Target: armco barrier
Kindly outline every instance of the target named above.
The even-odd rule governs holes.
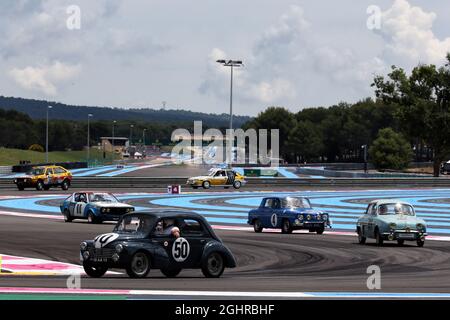
[[[408,187],[412,188],[423,187],[441,187],[450,188],[450,179],[445,177],[437,178],[430,177],[424,178],[337,178],[315,179],[301,178],[297,179],[283,178],[252,178],[250,177],[246,186],[241,189],[245,191],[246,187],[263,187],[267,188],[276,187],[322,187],[326,188],[341,187]],[[179,185],[184,186],[188,177],[75,177],[72,182],[72,187],[77,188],[101,189],[122,188],[166,189],[168,185]],[[0,183],[0,189],[14,189],[13,179],[1,178]]]

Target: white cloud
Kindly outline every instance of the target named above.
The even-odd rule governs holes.
[[[378,31],[385,41],[385,47],[384,58],[387,60],[404,63],[406,59],[411,64],[416,65],[418,62],[440,64],[445,60],[446,55],[450,50],[450,38],[446,38],[442,40],[438,39],[432,30],[434,21],[438,15],[434,12],[426,12],[422,8],[411,5],[407,0],[395,0],[392,7],[382,13],[382,26]]]
[[[313,35],[314,27],[306,18],[303,9],[298,6],[291,6],[288,12],[280,16],[277,22],[270,26],[253,43],[251,52],[244,61],[246,65],[236,78],[236,86],[239,87],[238,94],[242,102],[246,104],[275,105],[284,105],[290,107],[296,107],[302,104],[304,97],[314,91],[322,93],[327,84],[336,87],[342,86],[348,92],[366,95],[370,94],[370,82],[374,73],[383,70],[383,65],[379,59],[375,58],[366,61],[357,56],[351,49],[344,49],[323,44]],[[227,90],[225,77],[229,77],[229,71],[213,62],[208,67],[206,77],[200,89],[201,93],[214,94],[222,98],[226,98]],[[217,58],[229,58],[223,50],[216,48],[211,51],[208,61],[213,61]]]
[[[58,90],[57,86],[62,83],[71,79],[79,73],[81,68],[77,65],[67,65],[55,60],[53,64],[45,66],[36,67],[28,66],[24,68],[14,68],[9,71],[9,75],[15,80],[18,85],[25,89],[41,92],[49,96],[54,96],[57,94]]]

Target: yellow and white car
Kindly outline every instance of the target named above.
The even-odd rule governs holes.
[[[246,184],[245,176],[242,175],[230,169],[215,168],[210,170],[209,174],[204,176],[200,176],[192,177],[188,179],[186,184],[191,186],[192,188],[196,189],[199,187],[203,187],[204,189],[208,189],[213,186],[213,187],[218,186],[228,188],[232,186],[237,189]]]

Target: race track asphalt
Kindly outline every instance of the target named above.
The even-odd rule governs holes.
[[[375,246],[371,240],[368,245],[358,245],[355,236],[343,236],[327,234],[321,235],[302,233],[288,235],[270,232],[258,234],[248,231],[234,231],[216,230],[218,234],[235,255],[238,267],[234,269],[226,269],[221,279],[205,279],[199,270],[185,270],[175,279],[167,279],[157,270],[152,270],[147,279],[130,279],[125,274],[108,276],[98,279],[82,277],[81,284],[82,288],[110,289],[205,290],[246,291],[293,291],[368,292],[366,281],[369,276],[366,272],[369,265],[378,265],[381,269],[381,291],[386,292],[431,292],[450,293],[450,247],[448,242],[438,241],[428,241],[423,248],[416,247],[414,243],[401,247],[396,244],[387,244],[382,247]],[[91,225],[84,222],[65,223],[59,220],[6,216],[0,216],[0,252],[6,254],[47,259],[79,264],[79,243],[86,239],[93,239],[97,234],[110,232],[112,228],[111,224]],[[65,288],[67,276],[37,276],[1,275],[0,280],[0,287],[20,287]]]

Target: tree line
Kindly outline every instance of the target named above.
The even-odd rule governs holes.
[[[0,147],[26,149],[35,144],[45,146],[46,136],[46,120],[35,120],[26,114],[13,110],[6,110],[0,109]],[[122,120],[115,123],[114,128],[114,133],[115,137],[124,137],[129,138],[132,133],[132,143],[142,143],[145,128],[145,140],[146,144],[150,144],[154,143],[166,145],[171,143],[171,135],[172,131],[178,128],[186,128],[193,131],[193,123],[189,122],[159,123],[139,121],[126,121]],[[82,150],[87,144],[87,132],[88,126],[87,121],[49,120],[49,151]],[[100,141],[100,137],[111,137],[113,133],[113,122],[104,120],[96,121],[91,118],[89,126],[90,146],[97,145]],[[133,125],[132,129],[129,127]]]
[[[265,129],[280,129],[280,152],[282,157],[289,162],[310,162],[314,161],[329,162],[364,161],[364,145],[369,149],[369,159],[382,169],[402,169],[412,160],[421,161],[433,160],[434,175],[438,177],[440,164],[450,158],[450,54],[447,54],[445,65],[438,67],[432,64],[419,64],[409,74],[402,68],[394,66],[387,76],[376,76],[371,84],[375,91],[375,99],[368,98],[354,104],[342,103],[326,108],[306,108],[294,113],[282,107],[270,107],[244,125],[244,128]]]

